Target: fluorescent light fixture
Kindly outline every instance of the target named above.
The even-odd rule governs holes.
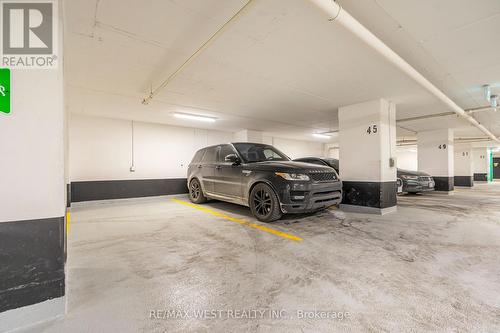
[[[496,107],[497,109],[498,103],[498,96],[496,95],[491,95],[490,100],[491,107],[495,109]]]
[[[317,138],[326,139],[330,139],[331,137],[330,135],[318,133],[313,133],[312,135]]]
[[[176,112],[172,114],[174,115],[174,117],[183,119],[194,120],[198,121],[211,122],[211,123],[215,122],[218,118],[214,117],[185,113],[180,112]]]
[[[484,94],[484,98],[488,101],[490,101],[491,97],[491,89],[490,85],[483,85]]]

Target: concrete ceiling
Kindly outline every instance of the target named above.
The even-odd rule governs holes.
[[[422,1],[380,0],[340,0],[342,6],[374,33],[464,109],[473,108],[488,105],[483,98],[482,84],[491,84],[494,93],[500,94],[500,40],[497,35],[500,30],[500,0],[426,0]],[[500,112],[489,111],[475,114],[476,119],[498,136],[500,133]],[[466,128],[458,128],[455,133],[462,136],[483,135],[479,132]],[[411,123],[404,125],[417,130],[433,121]],[[445,122],[448,118],[436,118]]]
[[[141,105],[141,99],[177,68],[246,2],[238,0],[165,0],[136,1],[128,0],[75,0],[65,3],[65,71],[68,107],[71,112],[110,117],[234,131],[246,128],[264,131],[271,135],[313,140],[311,133],[337,129],[337,107],[382,97],[397,103],[397,119],[449,111],[441,103],[367,46],[341,27],[324,19],[324,15],[306,0],[258,0],[147,106]],[[492,42],[500,28],[500,3],[495,0],[466,1],[462,0],[405,1],[395,0],[345,0],[340,2],[352,14],[464,108],[483,106],[480,85],[490,83],[500,92],[500,44]],[[413,136],[415,131],[447,127],[457,128],[458,136],[483,136],[480,132],[464,121],[452,116],[401,124],[410,131],[398,128],[398,136]],[[216,123],[204,125],[172,118],[173,111],[212,115],[220,118]],[[483,112],[476,117],[496,134],[500,134],[500,113]]]

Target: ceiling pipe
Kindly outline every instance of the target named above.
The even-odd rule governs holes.
[[[481,141],[490,140],[490,138],[488,137],[458,137],[453,139],[455,140],[453,141],[460,142],[477,141]],[[396,143],[410,143],[417,142],[417,139],[401,139],[396,141],[398,142]]]
[[[459,144],[476,143],[481,143],[490,141],[492,140],[488,137],[485,137],[481,138],[458,138],[454,139],[454,142]],[[416,146],[417,144],[417,140],[415,139],[411,139],[413,140],[398,140],[395,145],[399,147],[404,146]]]
[[[466,113],[470,114],[474,113],[488,111],[497,109],[491,106],[482,106],[484,107],[480,107],[468,109],[464,110],[466,111]]]
[[[339,130],[330,130],[332,131],[323,132],[319,133],[322,134],[329,135],[339,133]]]
[[[355,19],[334,0],[308,0],[328,15],[328,20],[339,24],[354,34],[383,56],[393,64],[408,75],[428,91],[449,107],[453,112],[462,117],[478,128],[494,141],[500,143],[500,140],[492,133],[472,117],[434,85],[376,36]]]
[[[242,7],[227,21],[207,40],[188,58],[168,77],[157,87],[151,90],[151,92],[142,100],[142,104],[148,105],[150,101],[176,77],[185,68],[201,54],[204,50],[208,48],[210,44],[214,41],[226,30],[227,26],[237,19],[249,6],[255,0],[248,0],[246,4]]]
[[[400,119],[396,120],[396,123],[401,123],[427,119],[439,117],[454,115],[456,115],[456,113],[452,112],[444,112],[446,113],[441,113],[429,115],[420,116],[407,118]]]
[[[397,123],[409,122],[419,120],[431,119],[432,118],[448,116],[452,115],[456,115],[456,113],[454,112],[443,112],[445,113],[441,113],[428,115],[414,117],[399,119],[398,118]],[[468,114],[493,110],[495,110],[495,108],[490,106],[486,106],[482,107],[468,109],[463,110]]]

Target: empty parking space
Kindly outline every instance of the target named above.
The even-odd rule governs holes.
[[[73,250],[68,262],[69,290],[68,316],[43,328],[43,332],[87,332],[105,328],[127,332],[142,330],[162,332],[167,331],[203,330],[218,331],[262,330],[277,331],[327,330],[340,331],[392,330],[447,331],[452,327],[463,331],[496,331],[500,326],[497,314],[500,267],[498,255],[500,234],[498,199],[484,202],[482,196],[499,191],[500,183],[473,190],[465,190],[452,196],[399,198],[398,212],[387,216],[369,216],[332,210],[288,218],[270,225],[274,229],[299,235],[304,241],[295,242],[227,220],[226,216],[260,225],[245,209],[233,204],[214,202],[204,206],[211,211],[222,213],[222,217],[179,204],[173,200],[187,200],[185,196],[137,199],[83,204],[72,208],[73,224],[68,244]],[[284,310],[282,319],[228,318],[221,320],[184,317],[184,310],[192,317],[197,309]],[[345,319],[299,319],[300,311],[349,312]],[[183,310],[183,315],[177,318],[160,318],[163,310]]]

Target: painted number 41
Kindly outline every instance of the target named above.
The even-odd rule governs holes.
[[[378,128],[377,125],[372,125],[371,126],[370,125],[366,131],[368,134],[376,134],[378,132]]]

